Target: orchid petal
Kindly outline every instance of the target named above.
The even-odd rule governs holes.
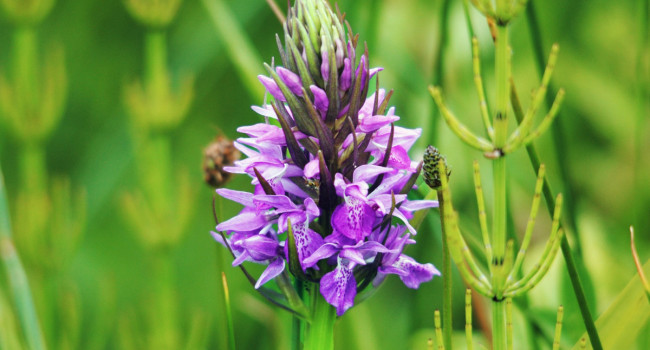
[[[332,271],[324,275],[320,282],[320,291],[327,302],[336,308],[338,316],[342,316],[346,311],[354,305],[354,299],[356,295],[356,282],[351,268],[344,266],[340,263],[333,271]]]
[[[268,266],[261,275],[255,285],[255,289],[259,289],[263,285],[270,280],[276,277],[285,270],[285,261],[282,259],[274,259]]]

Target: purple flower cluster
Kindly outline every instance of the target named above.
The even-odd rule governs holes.
[[[432,264],[421,264],[403,253],[405,246],[414,242],[415,229],[408,223],[414,211],[437,206],[437,201],[409,200],[406,195],[413,187],[422,165],[410,159],[408,152],[421,133],[421,129],[407,129],[393,125],[399,118],[387,104],[391,94],[379,89],[368,98],[369,82],[382,68],[369,69],[367,49],[356,61],[357,36],[346,36],[339,19],[324,1],[298,1],[290,11],[285,27],[285,49],[279,45],[283,66],[267,67],[271,76],[259,76],[259,80],[274,99],[273,103],[252,107],[266,122],[237,129],[248,136],[237,139],[235,146],[248,157],[224,169],[229,172],[250,175],[254,188],[253,193],[223,189],[216,190],[219,195],[245,206],[239,214],[215,227],[227,235],[212,233],[216,240],[230,247],[235,256],[234,266],[247,261],[268,265],[256,283],[256,289],[287,270],[297,278],[319,284],[321,293],[327,302],[336,307],[339,316],[352,307],[357,293],[372,284],[376,286],[389,274],[396,274],[411,289],[439,274]]]

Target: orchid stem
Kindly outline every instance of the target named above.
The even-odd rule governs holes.
[[[292,350],[300,350],[301,348],[302,319],[294,314],[292,317]],[[299,297],[303,300],[303,282],[299,279],[296,278],[294,284],[296,290]]]
[[[333,337],[334,326],[336,319],[336,311],[324,298],[320,293],[318,285],[312,285],[311,291],[312,311],[311,323],[310,324],[307,331],[304,350],[333,350],[334,346]]]

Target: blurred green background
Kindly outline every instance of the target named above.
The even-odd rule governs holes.
[[[62,119],[43,146],[48,176],[69,178],[72,188],[86,189],[86,225],[78,248],[72,253],[70,263],[50,278],[73,292],[74,306],[51,307],[63,316],[78,309],[78,340],[67,345],[59,340],[62,330],[45,324],[45,338],[50,348],[109,349],[128,348],[129,335],[155,334],[157,323],[144,316],[156,293],[155,260],[126,219],[122,196],[139,188],[132,124],[123,98],[125,86],[143,74],[145,28],[130,15],[121,1],[57,0],[50,14],[36,27],[40,52],[54,42],[64,46],[68,92]],[[639,61],[638,54],[643,35],[636,1],[532,1],[537,11],[545,53],[555,41],[562,49],[552,84],[568,91],[560,116],[564,146],[555,150],[550,131],[536,143],[554,190],[570,194],[579,236],[570,235],[580,261],[584,262],[589,300],[595,317],[603,313],[636,272],[629,248],[629,226],[634,223],[642,262],[650,258],[650,173],[648,111],[648,49]],[[175,86],[184,72],[194,74],[194,99],[185,119],[169,132],[171,168],[187,170],[195,196],[183,237],[169,251],[177,319],[174,326],[184,340],[192,331],[195,314],[201,316],[201,347],[215,349],[227,347],[221,271],[225,271],[230,289],[238,349],[288,349],[291,325],[289,315],[270,306],[257,295],[238,270],[230,267],[231,257],[211,238],[213,190],[203,183],[202,150],[218,133],[236,139],[236,127],[261,121],[249,106],[262,104],[262,96],[245,83],[263,72],[262,64],[278,54],[274,34],[282,31],[281,25],[264,0],[184,0],[167,31],[168,66]],[[474,130],[482,130],[472,76],[470,45],[461,1],[451,1],[443,51],[443,76],[433,76],[439,55],[442,0],[337,1],[354,31],[368,44],[371,65],[386,68],[380,75],[380,86],[395,90],[392,100],[403,126],[424,128],[423,137],[415,151],[422,154],[425,146],[433,142],[446,156],[453,169],[452,188],[464,231],[471,235],[479,233],[471,169],[472,160],[480,159],[485,183],[490,184],[489,164],[479,153],[461,143],[438,117],[426,87],[435,80],[441,82],[447,103],[459,118]],[[337,344],[339,349],[424,349],[433,332],[433,311],[441,306],[441,279],[435,279],[416,291],[407,289],[397,278],[389,278],[375,296],[351,310],[337,326]],[[557,305],[565,305],[564,347],[571,347],[584,331],[562,257],[558,257],[550,275],[530,295],[530,309],[519,316],[539,326],[538,333],[551,335]],[[524,106],[529,104],[529,93],[539,83],[527,17],[521,14],[512,24],[513,75]],[[535,177],[524,151],[516,152],[509,163],[510,200],[516,232],[524,233]],[[12,212],[21,182],[21,146],[4,124],[0,124],[0,157]],[[438,211],[431,211],[408,254],[423,262],[441,262]],[[493,101],[493,47],[486,22],[473,10],[473,25],[479,37],[488,101]],[[0,65],[5,73],[11,66],[13,25],[8,19],[0,22]],[[464,322],[463,286],[455,275],[454,325],[462,333]],[[227,43],[226,37],[240,30],[245,41],[235,45],[250,45],[255,56],[242,58]],[[542,209],[532,249],[542,249],[550,227],[547,213]],[[238,213],[238,206],[216,200],[221,220]],[[235,176],[227,188],[250,189],[248,177]],[[36,285],[32,290],[39,310],[44,308],[41,295],[51,292]],[[566,159],[568,182],[563,184],[557,154]],[[223,6],[217,15],[230,19],[214,18],[204,3]],[[520,348],[528,348],[522,328],[516,325]],[[255,63],[246,76],[240,65],[248,59]],[[635,342],[640,349],[650,345],[647,335]],[[541,349],[550,347],[542,335],[537,337]],[[0,283],[7,299],[9,294],[5,277]],[[287,3],[278,2],[284,12]]]

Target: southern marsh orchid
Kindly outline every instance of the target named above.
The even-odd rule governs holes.
[[[378,286],[387,274],[397,274],[409,288],[414,288],[440,274],[432,264],[421,264],[403,254],[404,246],[414,243],[415,230],[408,222],[414,211],[438,206],[437,201],[406,199],[421,171],[421,164],[410,159],[408,152],[422,131],[397,127],[393,124],[400,119],[388,105],[392,92],[380,90],[370,93],[370,79],[376,78],[380,68],[370,69],[368,50],[358,50],[358,36],[346,31],[341,16],[332,11],[327,1],[297,1],[289,11],[284,28],[284,45],[277,36],[282,66],[266,66],[269,73],[258,78],[274,101],[252,109],[262,117],[263,122],[237,129],[247,135],[235,141],[235,147],[247,157],[224,170],[250,176],[253,193],[221,189],[217,190],[218,195],[245,206],[238,215],[217,225],[214,237],[232,251],[236,258],[233,265],[246,261],[269,264],[254,286],[258,288],[275,277],[278,283],[290,282],[289,273],[301,283],[312,284],[322,297],[315,295],[312,300],[324,299],[340,317],[354,305],[357,293],[370,286]],[[310,315],[301,315],[314,322],[317,310]]]

